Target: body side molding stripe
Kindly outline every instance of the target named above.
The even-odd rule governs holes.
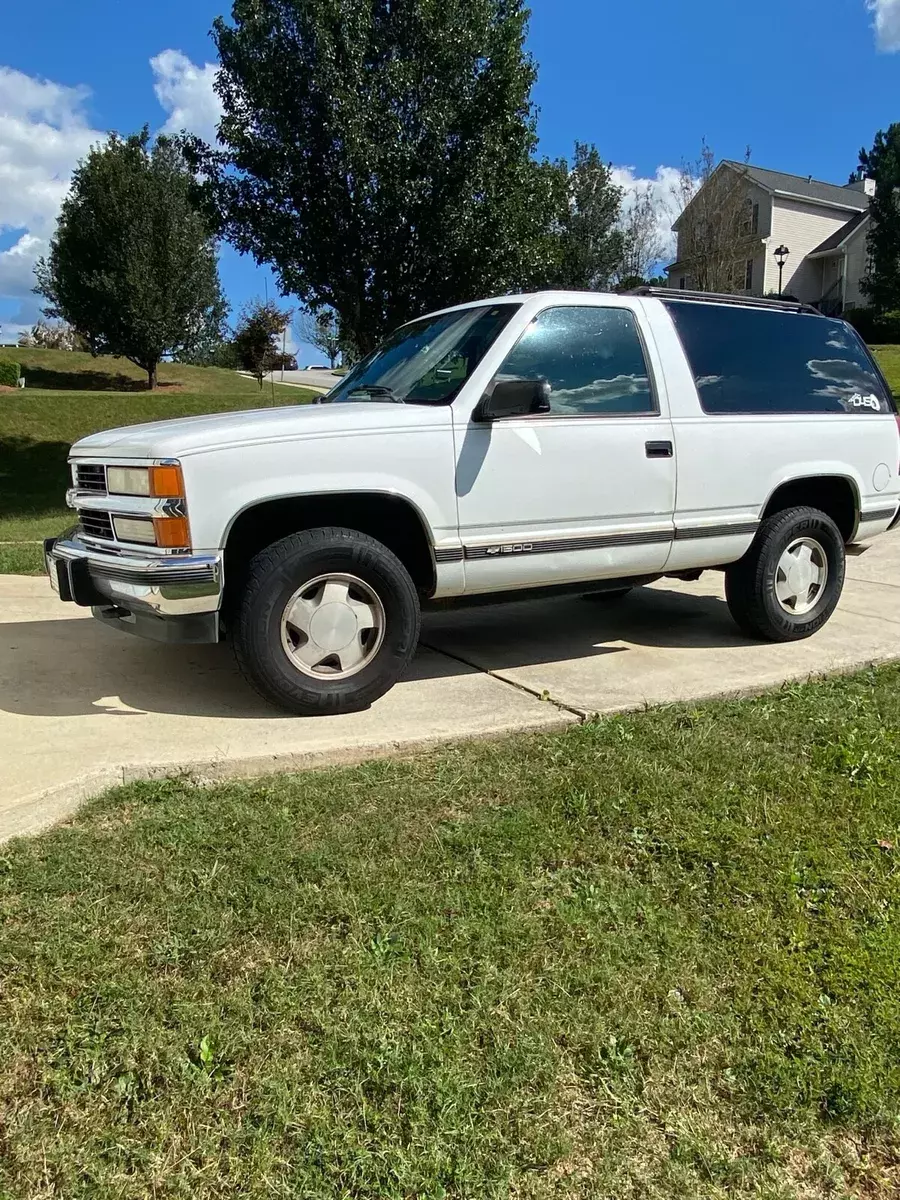
[[[661,529],[612,534],[585,535],[566,538],[539,540],[519,540],[512,542],[487,544],[475,546],[467,545],[462,549],[465,560],[478,560],[487,558],[580,551],[613,547],[654,544],[698,538],[706,538],[726,536],[743,536],[755,534],[759,523],[755,521],[723,525],[688,528]],[[437,557],[445,552],[436,551],[437,561],[452,561]]]
[[[861,512],[859,519],[861,523],[873,521],[889,520],[893,518],[897,510],[896,507]]]
[[[462,547],[436,547],[434,550],[434,556],[436,564],[460,562],[464,557],[464,552]]]
[[[709,526],[687,527],[676,528],[675,535],[675,540],[683,540],[755,534],[760,522],[754,521]]]
[[[466,560],[525,554],[559,553],[622,546],[670,542],[673,536],[671,529],[615,534],[586,535],[567,538],[540,540],[518,540],[514,542],[465,547]]]

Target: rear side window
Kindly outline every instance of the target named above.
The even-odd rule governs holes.
[[[894,401],[868,351],[853,329],[844,322],[801,313],[733,306],[666,301],[692,369],[703,409],[709,414],[782,413],[894,413]]]

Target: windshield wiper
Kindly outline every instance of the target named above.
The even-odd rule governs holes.
[[[383,400],[396,403],[404,403],[403,399],[396,394],[392,388],[383,385],[361,384],[351,388],[347,394],[348,400],[358,393],[363,393],[375,400]]]

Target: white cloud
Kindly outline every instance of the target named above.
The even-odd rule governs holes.
[[[5,341],[13,326],[28,326],[39,317],[41,300],[33,294],[35,262],[47,251],[61,203],[69,189],[72,171],[92,146],[104,140],[106,133],[91,126],[85,108],[91,92],[85,87],[69,87],[0,65],[0,235],[14,235],[13,245],[0,252],[0,300],[19,306],[3,323],[2,334]],[[213,90],[216,67],[211,64],[197,66],[179,50],[167,49],[151,60],[156,95],[168,115],[162,131],[179,132],[184,128],[212,141],[221,106]]]
[[[214,90],[217,67],[209,62],[199,67],[179,50],[167,49],[149,61],[155,77],[154,90],[160,104],[168,114],[162,132],[175,134],[187,129],[211,144],[215,142],[217,125],[221,115],[221,103]]]
[[[32,294],[34,262],[46,251],[61,201],[66,194],[72,170],[91,145],[102,138],[102,133],[91,127],[84,111],[89,92],[84,87],[68,87],[26,75],[8,67],[0,67],[0,233],[18,235],[12,246],[0,253],[0,298],[17,302],[20,310],[4,323],[4,337],[11,324],[33,323],[39,312],[39,300]]]
[[[876,35],[876,42],[878,49],[884,52],[895,52],[900,50],[900,0],[866,0],[868,9],[875,14],[874,26]]]
[[[611,172],[613,182],[624,190],[622,213],[626,214],[638,196],[649,195],[656,215],[657,232],[663,251],[662,260],[668,262],[675,257],[676,235],[672,233],[671,226],[677,215],[676,193],[681,170],[675,167],[659,166],[653,177],[639,177],[633,166],[613,166]]]

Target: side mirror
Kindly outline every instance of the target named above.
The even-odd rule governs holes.
[[[551,387],[547,379],[500,379],[493,382],[485,393],[474,414],[474,420],[481,422],[489,422],[509,418],[550,412]]]

